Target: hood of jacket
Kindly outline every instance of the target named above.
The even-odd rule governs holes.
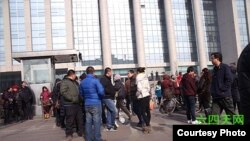
[[[139,73],[136,78],[137,82],[139,81],[148,80],[148,78],[146,74],[144,73]]]

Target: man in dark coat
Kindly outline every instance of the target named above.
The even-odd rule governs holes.
[[[100,81],[103,87],[104,87],[105,95],[102,101],[104,101],[103,102],[107,108],[107,131],[117,131],[117,127],[115,123],[116,111],[116,109],[114,101],[115,97],[115,93],[116,93],[113,85],[111,81],[112,73],[112,69],[107,67],[108,68],[105,68],[104,76],[100,79]]]
[[[20,98],[22,102],[22,108],[24,112],[24,118],[25,120],[29,119],[33,119],[33,111],[32,107],[33,101],[33,93],[29,87],[28,88],[27,83],[26,81],[22,81],[21,85]]]
[[[240,101],[241,111],[245,118],[245,123],[246,125],[250,125],[250,89],[250,53],[250,44],[248,44],[242,52],[239,58],[238,62],[238,66],[237,66],[239,85],[238,85],[240,96]]]
[[[226,114],[230,116],[230,119],[232,123],[233,115],[235,115],[233,104],[231,90],[231,86],[233,79],[233,78],[230,67],[222,62],[222,54],[218,52],[216,52],[211,54],[211,61],[214,66],[213,70],[211,88],[211,93],[213,101],[212,104],[212,114],[216,115],[220,115],[224,109],[226,113]]]

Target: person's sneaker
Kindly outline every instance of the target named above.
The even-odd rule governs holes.
[[[197,120],[193,121],[192,120],[192,124],[201,124],[201,122]]]
[[[188,124],[192,124],[192,121],[190,120],[187,121]]]
[[[106,131],[117,131],[117,127],[116,129],[112,128],[107,128]]]
[[[117,130],[119,126],[118,126],[117,122],[113,127],[114,130]]]

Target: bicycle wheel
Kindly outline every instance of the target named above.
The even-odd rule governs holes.
[[[163,105],[160,105],[160,106],[159,110],[161,114],[165,114],[166,112],[164,109]]]
[[[176,105],[176,104],[174,100],[173,99],[169,101],[166,103],[166,109],[167,113],[171,113],[169,114],[173,113],[174,109],[175,111]]]

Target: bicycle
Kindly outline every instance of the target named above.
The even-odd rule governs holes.
[[[172,114],[176,108],[177,106],[181,106],[181,103],[178,101],[176,96],[173,96],[170,100],[166,99],[165,98],[161,104],[160,103],[160,107],[159,109],[160,113],[165,114]]]

